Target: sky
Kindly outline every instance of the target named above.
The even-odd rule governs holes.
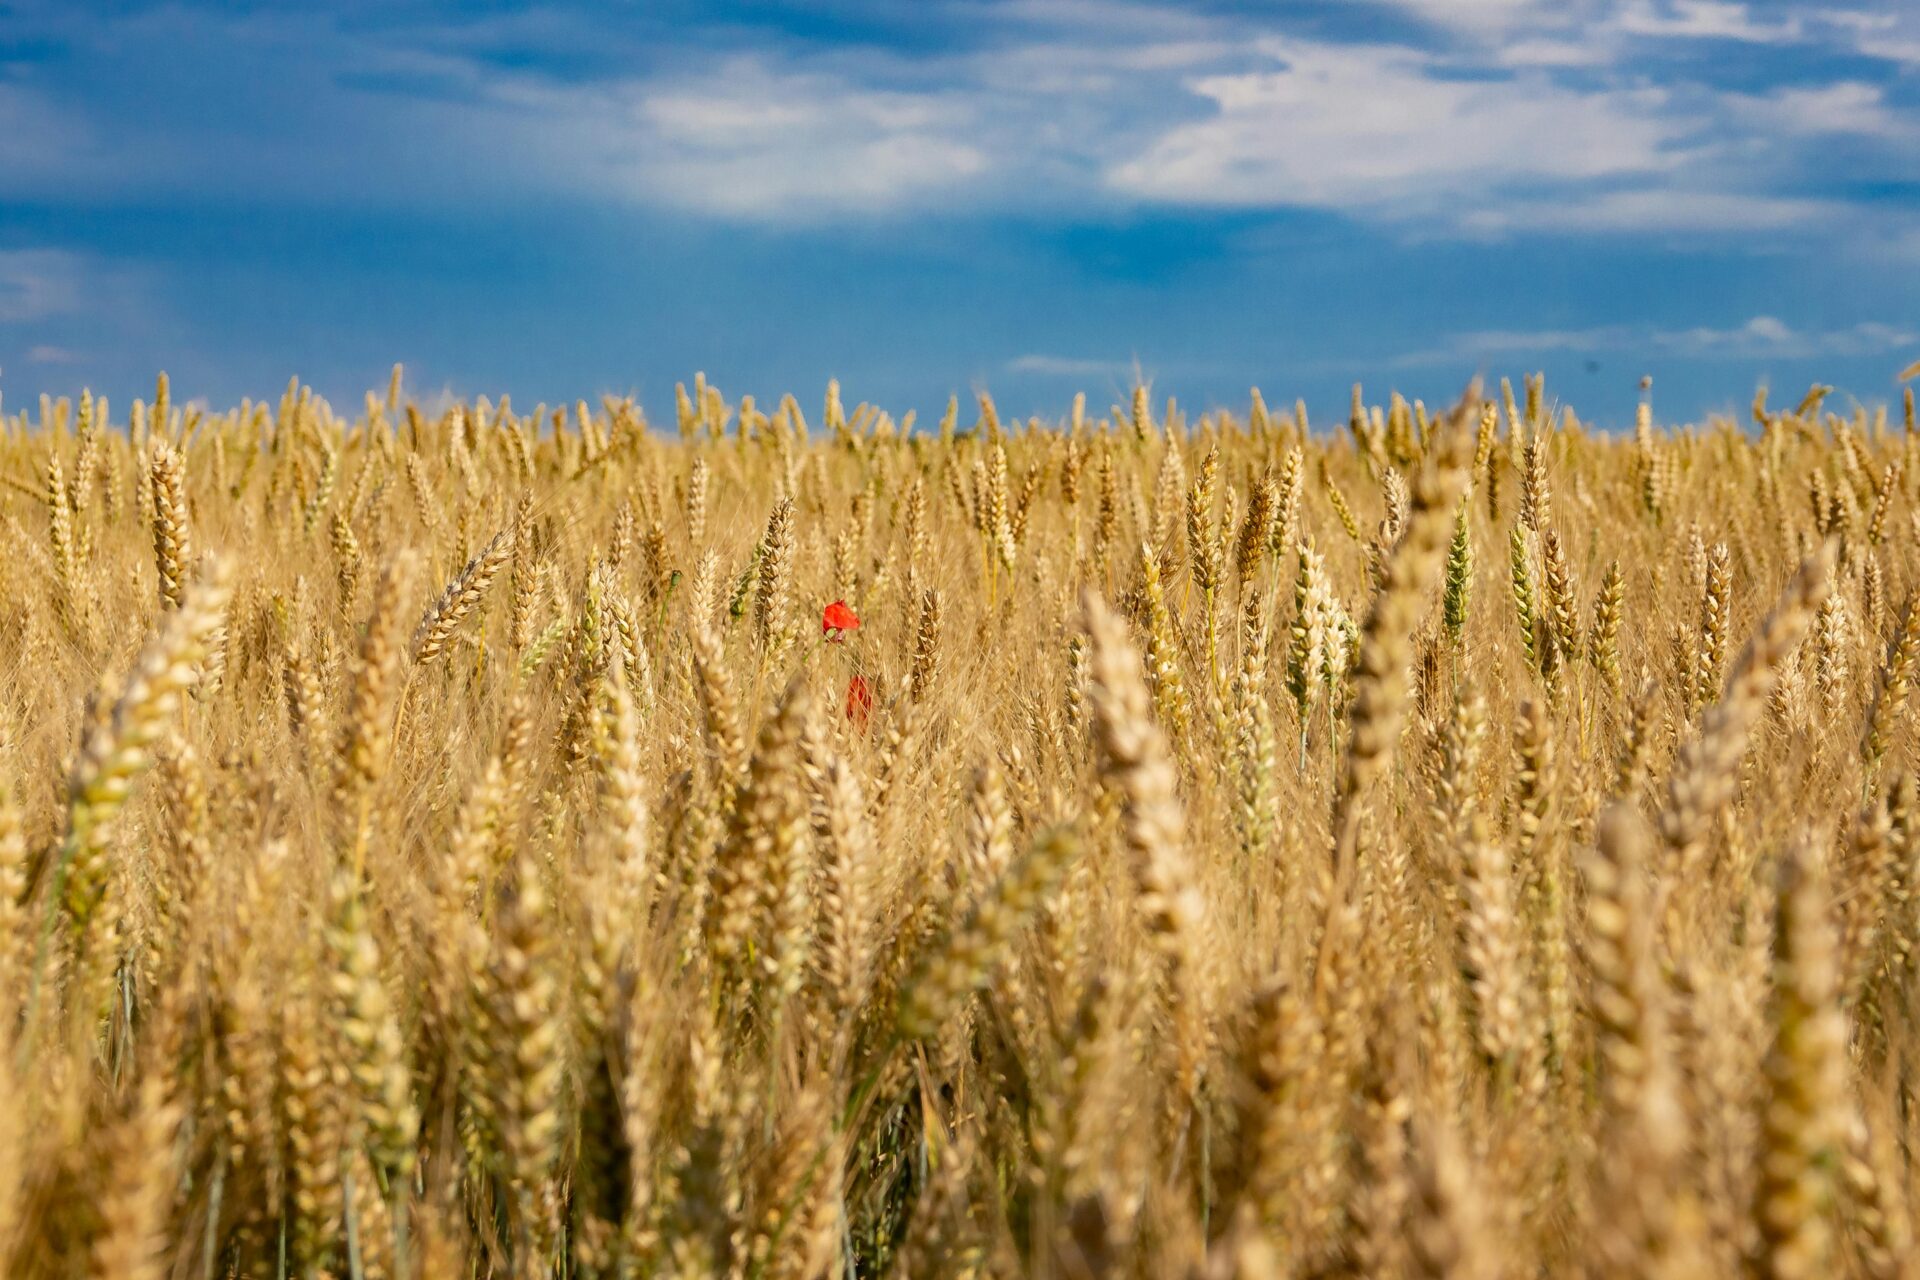
[[[1079,390],[1099,413],[1141,378],[1191,411],[1304,398],[1316,423],[1343,421],[1350,385],[1449,402],[1468,378],[1545,370],[1549,395],[1604,426],[1630,422],[1642,374],[1664,422],[1743,412],[1758,384],[1794,400],[1815,380],[1835,385],[1835,406],[1896,401],[1895,372],[1920,355],[1920,8],[1907,0],[1325,0],[1169,3],[1125,0],[563,0],[534,4],[476,0],[0,0],[0,410],[89,387],[123,407],[168,370],[176,399],[274,398],[295,374],[349,410],[400,361],[418,397],[510,395],[518,407],[634,393],[656,420],[671,420],[673,384],[702,370],[728,394],[818,402],[830,376],[855,400],[935,420],[949,395],[991,391],[1005,414],[1060,416]]]

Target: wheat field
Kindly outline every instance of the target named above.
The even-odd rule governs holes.
[[[1189,417],[1140,389],[1110,412],[1004,422],[987,396],[920,428],[866,405],[760,408],[697,379],[662,424],[629,399],[530,412],[481,400],[427,413],[408,400],[394,384],[347,415],[304,388],[222,413],[172,403],[45,402],[0,424],[0,1251],[8,1277],[1148,1277],[1911,1276],[1920,1078],[1920,820],[1910,693],[1920,652],[1920,481],[1913,420],[1756,400],[1751,420],[1597,433],[1533,379],[1442,406],[1355,403],[1343,427],[1265,405]]]

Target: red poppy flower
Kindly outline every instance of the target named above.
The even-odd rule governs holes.
[[[858,629],[860,622],[856,614],[844,600],[836,600],[825,607],[822,620],[822,634],[830,641],[836,642],[842,639],[845,633]]]
[[[872,691],[868,681],[862,675],[856,674],[850,678],[847,688],[845,708],[847,717],[858,728],[863,731],[868,727],[873,701]]]

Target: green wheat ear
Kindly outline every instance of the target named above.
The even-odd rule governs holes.
[[[1472,588],[1473,554],[1467,500],[1463,499],[1455,524],[1446,562],[1446,573],[1443,600],[1443,621],[1450,642],[1458,648],[1465,634]]]

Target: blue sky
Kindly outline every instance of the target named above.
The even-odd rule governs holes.
[[[296,373],[350,408],[400,360],[417,395],[511,395],[518,406],[630,391],[668,418],[673,383],[703,369],[729,393],[816,399],[830,375],[855,399],[935,417],[948,394],[990,389],[1009,412],[1059,414],[1077,389],[1100,408],[1142,374],[1191,409],[1304,396],[1321,422],[1342,416],[1349,384],[1445,400],[1472,374],[1545,369],[1550,391],[1605,424],[1627,420],[1644,372],[1665,420],[1742,408],[1761,381],[1794,398],[1816,378],[1867,404],[1897,397],[1893,374],[1920,351],[1920,5],[1898,0],[1304,0],[1300,3],[1134,3],[1115,0],[779,0],[510,3],[0,0],[0,405],[91,386],[123,406],[165,367],[181,397],[273,396]]]

